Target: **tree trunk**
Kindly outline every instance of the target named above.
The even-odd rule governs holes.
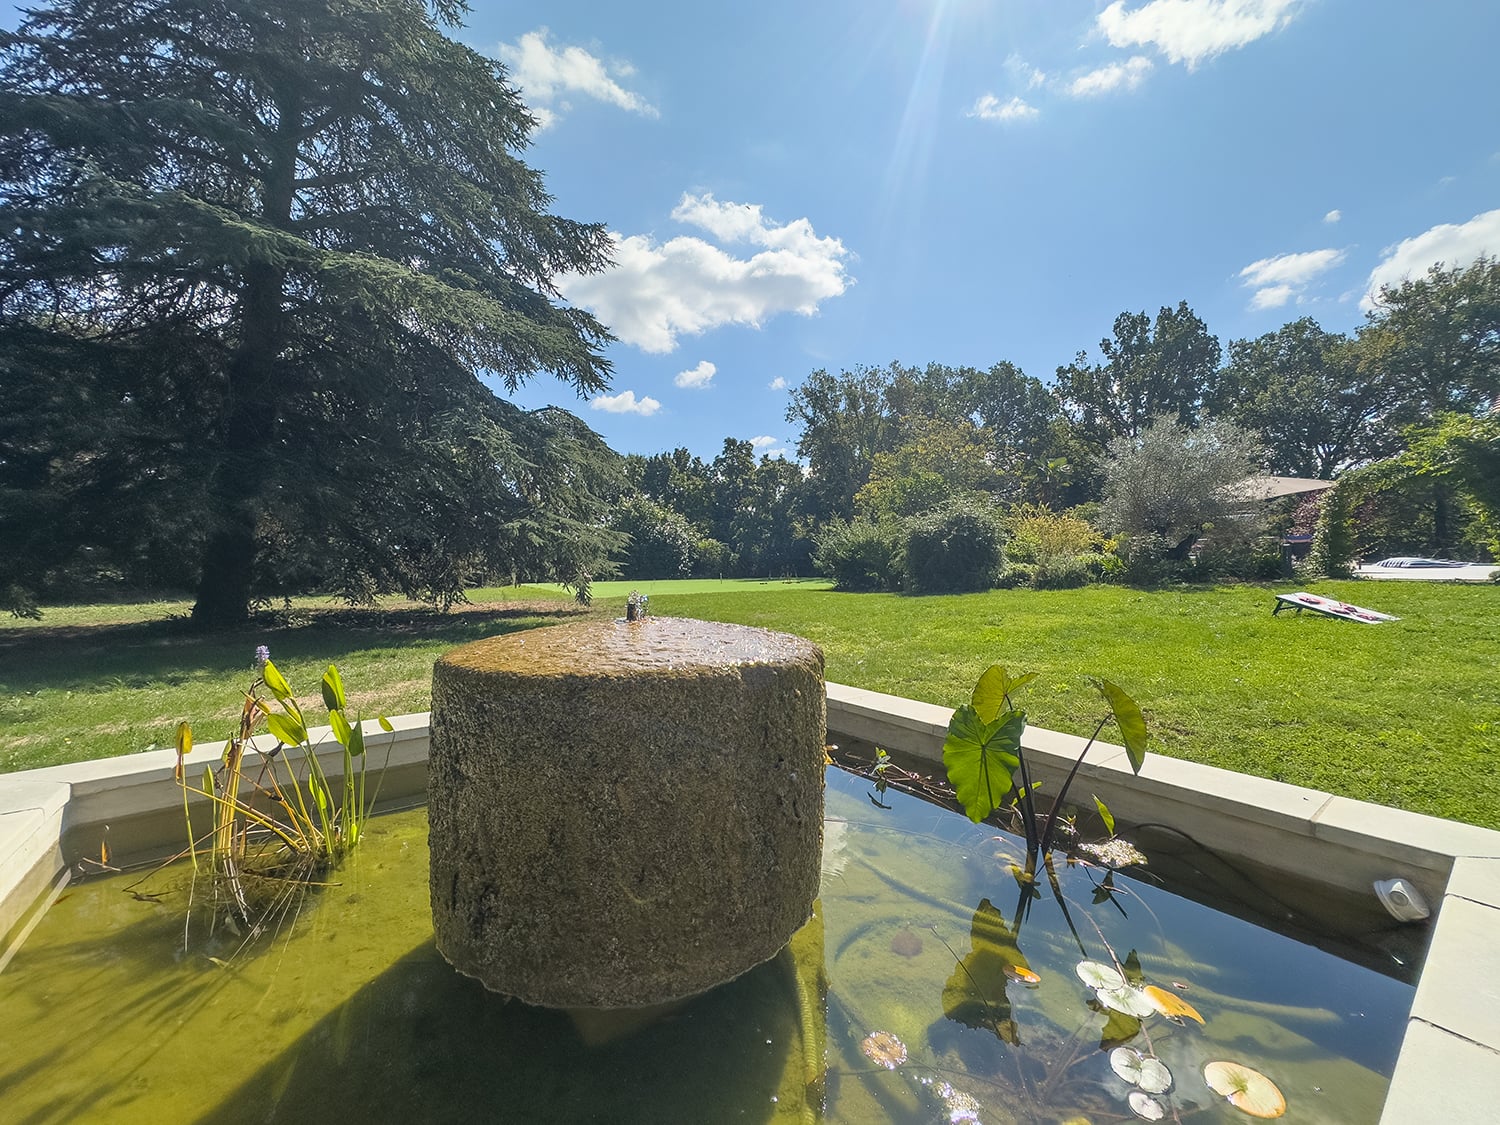
[[[244,624],[249,615],[255,547],[253,516],[248,512],[239,512],[241,518],[228,522],[210,537],[205,548],[202,571],[191,616],[194,627],[201,629],[226,628]]]
[[[220,458],[209,490],[217,524],[206,543],[192,621],[200,630],[242,625],[249,617],[256,548],[256,531],[263,476],[275,443],[277,395],[286,392],[279,379],[278,358],[285,335],[284,301],[286,277],[284,268],[263,261],[246,265],[239,303],[239,340],[228,368],[223,418],[217,439]],[[273,148],[275,155],[266,175],[263,218],[284,229],[289,227],[302,111],[300,97],[292,93],[277,102],[279,124]]]

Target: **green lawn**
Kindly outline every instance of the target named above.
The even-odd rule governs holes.
[[[1117,681],[1144,706],[1157,752],[1363,799],[1500,828],[1500,587],[1390,582],[1324,582],[1317,592],[1402,616],[1401,622],[1368,625],[1310,614],[1271,616],[1272,588],[1239,585],[1185,592],[1146,592],[1113,586],[1046,592],[1019,590],[953,597],[829,594],[791,597],[769,592],[760,598],[653,597],[653,612],[711,618],[796,632],[824,647],[828,679],[950,706],[966,701],[977,675],[992,662],[1042,674],[1027,692],[1030,720],[1040,726],[1087,735],[1100,715],[1098,698],[1084,677],[1098,674]]]
[[[665,595],[688,594],[729,594],[764,593],[770,590],[806,592],[831,590],[831,583],[821,579],[705,579],[622,581],[602,581],[591,584],[591,596],[597,600],[623,599],[636,590],[654,600]],[[541,596],[572,597],[561,586],[537,584],[518,588],[524,593]],[[471,597],[481,597],[505,592],[506,588],[492,588],[471,592]]]
[[[376,609],[341,609],[322,599],[298,599],[292,614],[237,631],[199,636],[185,629],[186,602],[49,608],[41,621],[0,623],[0,772],[116,755],[173,744],[177,721],[189,719],[199,742],[227,738],[238,718],[240,692],[251,683],[254,648],[265,643],[308,709],[310,722],[324,717],[318,683],[328,662],[338,663],[354,708],[369,716],[427,710],[433,661],[448,647],[485,636],[558,622],[589,613],[565,599],[542,600],[508,589],[447,614],[407,603],[389,602]],[[605,604],[590,612],[611,612]]]
[[[263,642],[317,711],[317,679],[328,660],[339,663],[356,701],[391,714],[426,708],[431,662],[445,647],[480,636],[555,622],[579,615],[616,616],[629,588],[650,594],[652,612],[753,624],[800,633],[823,646],[833,680],[949,705],[963,701],[978,674],[992,661],[1042,673],[1027,695],[1035,724],[1085,734],[1100,712],[1086,675],[1111,677],[1139,699],[1152,726],[1155,751],[1414,810],[1500,827],[1500,587],[1407,583],[1319,583],[1317,591],[1403,616],[1400,622],[1374,626],[1308,615],[1271,617],[1272,588],[1248,586],[1154,593],[1107,586],[1057,592],[1009,591],[950,597],[839,594],[817,583],[693,582],[599,584],[594,609],[584,612],[556,592],[533,588],[474,591],[477,604],[445,615],[403,604],[350,612],[308,599],[289,622],[201,639],[181,629],[182,603],[50,609],[42,622],[0,624],[0,771],[168,745],[177,719],[190,718],[200,741],[225,736],[255,647]]]

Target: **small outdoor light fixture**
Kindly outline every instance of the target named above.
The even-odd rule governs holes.
[[[644,619],[647,614],[648,597],[633,589],[627,599],[626,608],[626,620],[632,622]]]
[[[1405,922],[1419,921],[1430,917],[1430,910],[1424,898],[1414,886],[1400,877],[1374,881],[1374,889],[1383,906],[1397,920]]]

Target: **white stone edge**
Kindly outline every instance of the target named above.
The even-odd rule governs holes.
[[[1381,1125],[1405,1125],[1414,1106],[1431,1105],[1433,1043],[1455,1044],[1462,1055],[1461,1081],[1446,1085],[1443,1102],[1448,1120],[1487,1120],[1500,1082],[1500,1032],[1473,1016],[1474,1004],[1457,981],[1500,977],[1500,833],[1152,754],[1138,776],[1132,775],[1123,747],[1096,742],[1074,785],[1106,800],[1122,823],[1151,820],[1190,825],[1195,836],[1216,849],[1353,889],[1368,889],[1370,878],[1400,875],[1426,893],[1436,913],[1428,964],[1449,949],[1469,951],[1463,971],[1426,972],[1420,980]],[[181,794],[172,781],[177,754],[168,750],[0,775],[0,936],[12,932],[67,867],[62,845],[69,830],[130,813],[157,813],[180,805]],[[941,747],[952,709],[839,684],[827,684],[829,736],[860,738],[941,766]],[[428,752],[429,714],[395,716],[390,735],[366,721],[372,766],[423,766]],[[1029,727],[1025,746],[1041,780],[1057,782],[1086,744],[1076,736]],[[325,727],[310,731],[331,777],[341,769],[341,751]],[[222,758],[224,742],[197,746],[186,762],[191,778]],[[1486,951],[1484,964],[1472,963],[1475,945]],[[256,744],[270,750],[275,740],[263,735]],[[1465,904],[1450,912],[1441,907],[1450,900]]]

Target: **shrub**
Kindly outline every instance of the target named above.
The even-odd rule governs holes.
[[[1081,557],[1089,573],[1091,581],[1119,581],[1124,572],[1125,564],[1123,559],[1112,553],[1094,553]]]
[[[1032,584],[1035,589],[1070,589],[1082,587],[1089,583],[1091,576],[1086,556],[1055,556],[1037,565]]]
[[[1005,521],[1009,538],[1005,547],[1006,558],[1013,562],[1043,563],[1055,558],[1071,558],[1090,553],[1099,549],[1101,539],[1096,529],[1076,512],[1054,512],[1045,505],[1027,504],[1015,506]]]
[[[1028,588],[1033,585],[1037,569],[1034,563],[1017,562],[1004,565],[996,580],[995,585],[1000,589]]]
[[[699,535],[684,517],[643,495],[637,495],[621,500],[612,513],[611,524],[614,530],[623,532],[631,538],[621,561],[623,577],[631,579],[672,579],[686,576],[691,570]]]
[[[1194,578],[1204,581],[1220,578],[1229,578],[1256,581],[1269,581],[1282,577],[1283,562],[1279,547],[1248,543],[1228,544],[1213,543],[1199,553],[1194,566]]]
[[[895,526],[857,519],[852,522],[833,520],[816,536],[813,562],[818,571],[833,581],[837,589],[851,591],[871,591],[897,589],[901,582],[900,542]]]
[[[732,572],[735,561],[733,554],[728,546],[719,540],[712,538],[701,538],[695,545],[691,572],[698,577],[720,577]]]
[[[1306,570],[1310,576],[1345,578],[1350,577],[1354,551],[1354,536],[1347,494],[1344,488],[1336,486],[1323,494],[1312,548],[1307,560]]]
[[[1126,585],[1150,587],[1183,580],[1190,571],[1190,563],[1168,557],[1175,545],[1161,534],[1146,533],[1128,536],[1122,549],[1123,568],[1118,576]]]
[[[1002,567],[1004,536],[992,506],[986,499],[961,497],[908,520],[905,526],[905,553],[907,574],[913,588],[921,592],[963,592],[985,590],[993,587]]]

